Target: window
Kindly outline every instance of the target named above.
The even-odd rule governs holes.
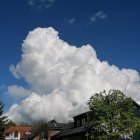
[[[88,114],[87,116],[87,120],[89,123],[90,119],[90,116]]]
[[[80,126],[80,120],[77,121],[77,126]]]
[[[14,138],[18,138],[18,131],[15,131],[14,134]]]
[[[10,137],[10,133],[6,133],[6,137]]]
[[[86,122],[85,118],[83,118],[82,120],[82,124],[83,126]]]

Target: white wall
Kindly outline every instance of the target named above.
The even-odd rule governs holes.
[[[5,140],[20,140],[20,133],[18,133],[18,137],[15,138],[14,135],[14,131],[13,133],[8,136],[8,138],[6,135]]]

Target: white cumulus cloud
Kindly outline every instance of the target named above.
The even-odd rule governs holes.
[[[11,96],[18,97],[19,99],[19,97],[23,98],[28,97],[31,93],[31,92],[24,88],[20,86],[14,85],[12,85],[8,87],[8,92]]]
[[[17,65],[10,68],[13,74],[17,78],[24,78],[26,82],[30,85],[30,93],[28,90],[26,99],[22,100],[20,104],[14,104],[7,113],[10,118],[17,122],[24,121],[28,121],[32,120],[36,118],[41,118],[49,120],[54,118],[59,121],[66,121],[70,119],[74,115],[83,112],[88,109],[87,102],[92,94],[105,90],[114,89],[118,89],[122,90],[125,94],[132,97],[135,101],[140,102],[140,76],[138,72],[134,70],[130,69],[120,69],[114,65],[109,65],[108,62],[99,60],[93,47],[89,45],[84,45],[79,48],[70,45],[59,38],[57,31],[50,27],[51,28],[37,28],[29,33],[22,45],[22,54],[21,59]],[[24,93],[25,89],[20,88],[15,85],[11,87]],[[10,92],[15,94],[15,91]],[[17,97],[19,95],[16,93]]]

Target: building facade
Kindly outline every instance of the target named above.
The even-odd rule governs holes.
[[[87,138],[86,134],[89,127],[88,122],[87,124],[88,120],[87,113],[83,113],[74,117],[74,125],[72,127],[68,128],[67,128],[53,136],[51,140],[87,140]]]
[[[7,128],[4,132],[4,134],[5,140],[28,140],[28,139],[31,134],[32,128],[30,127],[26,127],[28,126],[24,127],[26,126],[11,126]]]

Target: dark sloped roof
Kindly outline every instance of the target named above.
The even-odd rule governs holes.
[[[52,130],[63,130],[65,126],[65,124],[63,123],[58,123],[54,120],[52,120],[47,123],[49,129]]]
[[[85,111],[87,112],[84,112],[75,116],[72,117],[74,118],[84,115],[85,114],[86,116],[89,111]]]
[[[133,104],[140,109],[140,104],[139,104],[133,100]]]
[[[89,125],[88,124],[78,127],[66,129],[57,133],[55,136],[56,137],[61,137],[71,135],[80,133],[86,131],[89,127]]]

